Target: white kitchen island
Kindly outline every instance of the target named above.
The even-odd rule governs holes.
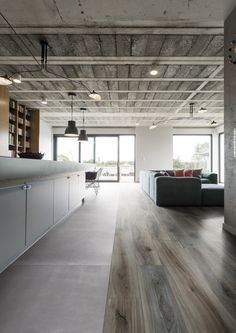
[[[45,234],[58,223],[62,221],[72,212],[82,204],[85,196],[85,170],[93,170],[93,165],[83,164],[72,162],[64,162],[11,158],[0,157],[0,272],[2,271]]]

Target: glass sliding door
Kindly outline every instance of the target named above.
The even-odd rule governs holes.
[[[95,163],[95,152],[94,147],[95,141],[95,137],[88,137],[88,142],[84,142],[80,143],[80,162],[83,163]]]
[[[102,181],[110,181],[133,182],[135,174],[135,135],[90,135],[87,142],[79,143],[77,138],[70,138],[59,135],[54,135],[54,159],[60,161],[73,161],[83,163],[93,163],[97,171],[101,167],[103,170],[100,179]]]
[[[103,169],[102,174],[100,180],[105,181],[117,181],[119,180],[118,175],[118,136],[96,136],[95,139],[95,159],[96,167],[97,169],[101,168]]]
[[[119,163],[120,181],[123,182],[134,182],[135,170],[135,136],[133,135],[120,135],[119,138]]]
[[[78,138],[58,137],[56,139],[56,143],[55,147],[56,147],[55,153],[56,153],[54,158],[59,161],[71,161],[78,162],[79,158],[79,151]]]

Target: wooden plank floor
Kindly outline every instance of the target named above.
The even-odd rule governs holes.
[[[223,209],[202,207],[196,208],[169,208],[157,207],[139,188],[138,184],[128,185],[123,184],[120,195],[108,293],[103,333],[124,333],[203,332],[215,333],[236,332],[236,239],[222,231],[223,215]]]

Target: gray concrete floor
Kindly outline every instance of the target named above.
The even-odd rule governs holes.
[[[97,198],[91,189],[87,191],[85,204],[76,211],[64,222],[53,229],[0,275],[0,333],[101,333],[103,324],[113,243],[115,229],[119,184],[103,184]]]

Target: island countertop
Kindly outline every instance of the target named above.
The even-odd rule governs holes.
[[[94,164],[89,164],[65,161],[65,162],[58,161],[44,160],[24,159],[16,158],[0,157],[0,184],[16,183],[37,180],[44,178],[52,177],[53,178],[64,174],[68,174],[75,173],[81,171],[87,171],[94,170]]]

